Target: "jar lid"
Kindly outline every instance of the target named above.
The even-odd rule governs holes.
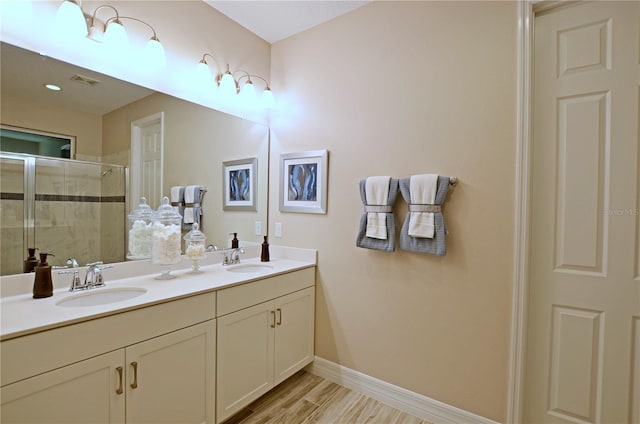
[[[199,230],[199,224],[195,222],[192,226],[192,230],[190,231],[183,237],[185,241],[202,241],[206,240],[206,236],[203,232]]]
[[[163,220],[181,220],[182,216],[170,205],[169,198],[165,196],[162,199],[161,205],[159,207],[156,212],[153,213],[151,217],[152,219]]]
[[[151,218],[153,211],[147,203],[146,197],[140,197],[140,203],[132,212],[128,217],[131,219],[138,219],[147,220]]]

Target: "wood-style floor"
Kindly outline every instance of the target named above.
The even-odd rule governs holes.
[[[369,397],[352,391],[344,387],[307,372],[301,371],[278,386],[229,419],[225,424],[310,424],[314,423],[325,424],[428,424],[428,422],[383,404]]]

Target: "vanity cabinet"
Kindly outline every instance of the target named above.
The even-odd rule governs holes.
[[[90,422],[119,423],[130,422],[213,423],[215,419],[215,293],[209,293],[53,329],[1,342],[2,376],[0,422],[59,423],[86,423]]]
[[[215,322],[212,320],[67,366],[1,388],[3,423],[21,422],[38,423],[138,422],[169,423],[193,423],[212,422],[214,401],[206,396],[213,393],[213,378],[215,359]]]
[[[221,288],[118,312],[92,315],[5,338],[0,344],[0,423],[142,423],[220,423],[311,362],[314,356],[314,315],[315,267],[308,267],[259,279],[254,279]]]
[[[313,361],[314,351],[314,293],[315,269],[308,269],[224,290],[218,293],[218,318],[216,411],[216,421],[220,423],[233,415],[278,384]]]

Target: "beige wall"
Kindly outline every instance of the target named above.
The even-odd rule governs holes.
[[[76,136],[76,158],[82,160],[99,161],[102,153],[102,121],[100,116],[87,113],[81,111],[68,109],[3,94],[0,98],[1,124],[72,136]]]
[[[105,155],[127,159],[123,164],[128,166],[130,144],[131,122],[164,111],[164,169],[163,194],[169,196],[171,186],[197,184],[209,187],[203,202],[203,230],[208,238],[208,242],[225,248],[230,232],[237,232],[242,240],[256,242],[261,240],[254,235],[254,221],[260,220],[266,231],[268,139],[268,127],[200,106],[163,94],[157,93],[103,116]],[[222,211],[222,161],[252,158],[258,158],[258,175],[257,212],[236,212]],[[131,199],[131,209],[137,205],[137,199]],[[151,205],[154,209],[159,205]]]
[[[424,395],[495,420],[504,421],[506,414],[513,234],[516,82],[516,2],[388,2],[378,1],[272,46],[273,89],[278,93],[279,111],[272,123],[270,234],[276,222],[283,223],[283,239],[272,239],[273,243],[319,249],[319,262],[317,294],[316,355]],[[445,258],[400,251],[391,253],[355,248],[355,238],[362,207],[357,187],[358,180],[375,174],[399,177],[432,172],[461,178],[448,200],[444,214],[449,233]],[[322,216],[278,212],[279,153],[327,148],[329,152],[328,214]],[[398,225],[404,220],[406,206],[399,200]]]

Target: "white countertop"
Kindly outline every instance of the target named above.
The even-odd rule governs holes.
[[[160,275],[160,267],[150,265],[147,261],[116,263],[113,268],[104,271],[106,287],[76,292],[69,292],[70,275],[54,276],[54,293],[52,297],[41,299],[32,299],[32,284],[33,274],[0,279],[0,287],[4,287],[0,303],[0,340],[5,340],[53,328],[110,315],[216,290],[317,265],[315,250],[289,248],[277,246],[271,246],[271,262],[261,263],[257,249],[246,248],[247,253],[241,257],[241,264],[261,264],[270,266],[267,270],[261,269],[256,272],[228,272],[234,265],[224,266],[220,263],[221,255],[215,253],[209,254],[204,266],[200,266],[201,274],[190,274],[189,262],[185,259],[175,267],[182,267],[171,272],[176,278],[168,280],[157,280],[153,277]],[[56,304],[69,296],[117,287],[131,287],[147,289],[146,293],[132,299],[96,306],[82,306],[64,307]],[[83,279],[85,270],[81,270],[80,275]]]

